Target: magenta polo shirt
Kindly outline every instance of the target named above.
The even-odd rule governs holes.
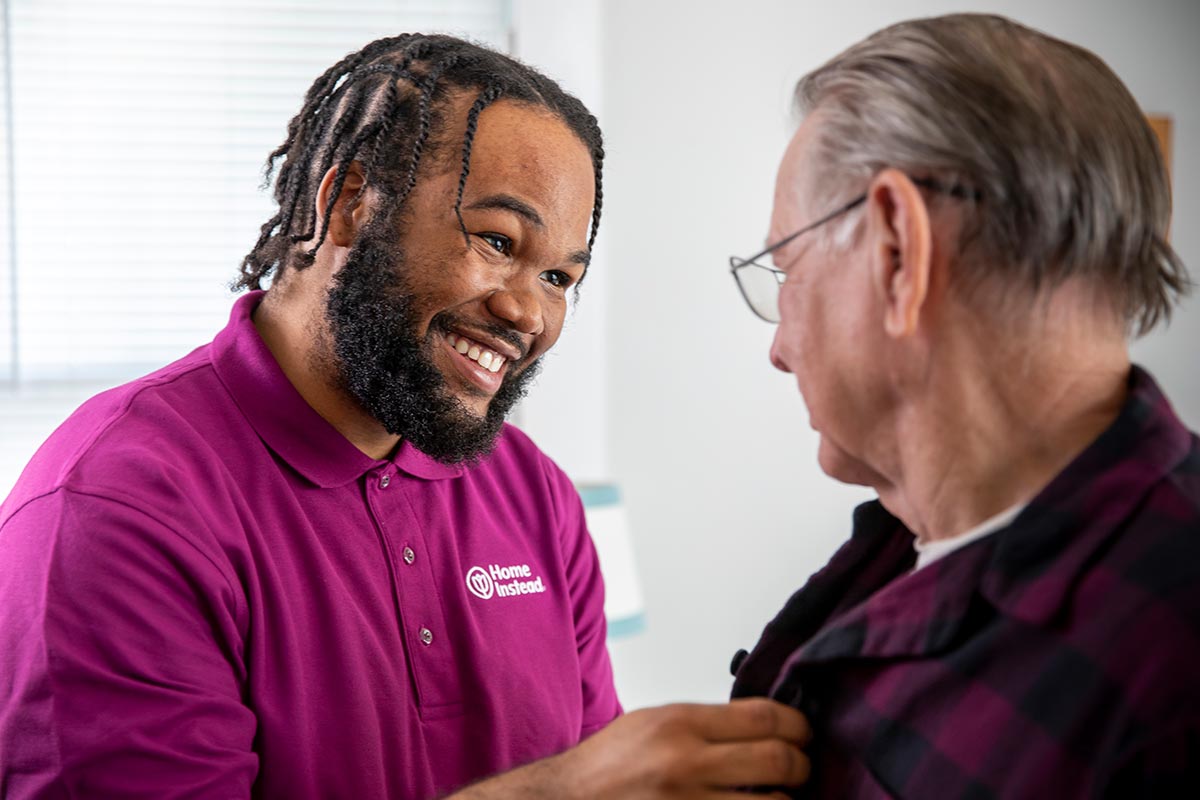
[[[212,343],[150,376],[100,395],[82,406],[41,448],[0,510],[0,793],[9,798],[77,796],[136,797],[430,798],[475,779],[566,749],[619,714],[605,642],[602,582],[578,497],[567,477],[520,432],[507,426],[490,458],[470,470],[438,464],[405,443],[391,460],[376,461],[361,453],[309,407],[284,376],[250,321],[258,293],[239,299],[227,326]]]

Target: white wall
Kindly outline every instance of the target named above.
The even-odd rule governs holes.
[[[606,328],[609,270],[606,260],[605,236],[598,238],[590,267],[581,290],[581,301],[574,307],[558,344],[544,357],[545,367],[532,392],[516,409],[512,420],[532,436],[545,451],[554,455],[560,465],[576,482],[600,482],[609,478],[607,421],[609,414],[606,386],[608,362]],[[601,13],[599,0],[575,0],[566,3],[553,0],[518,0],[513,7],[513,54],[557,80],[565,88],[580,98],[600,121],[604,122]]]
[[[677,699],[720,700],[728,695],[728,661],[735,648],[752,646],[765,622],[848,534],[849,511],[869,493],[827,480],[815,466],[815,438],[791,378],[771,369],[766,354],[773,328],[750,316],[727,273],[727,257],[756,250],[766,234],[775,167],[791,129],[790,90],[798,76],[879,27],[900,19],[963,10],[996,11],[1093,49],[1121,75],[1146,109],[1175,116],[1176,246],[1200,278],[1200,237],[1193,222],[1200,213],[1200,119],[1195,84],[1200,75],[1200,4],[1190,0],[1129,3],[1122,0],[997,0],[991,3],[908,0],[827,3],[744,0],[735,3],[611,0],[603,5],[603,122],[608,144],[605,220],[601,235],[607,251],[608,459],[628,498],[647,607],[647,632],[613,646],[618,685],[628,708]],[[1200,341],[1200,300],[1191,301],[1168,332],[1155,334],[1134,351],[1158,375],[1191,427],[1200,427],[1200,382],[1195,343]]]

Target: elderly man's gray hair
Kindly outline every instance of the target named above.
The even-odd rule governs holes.
[[[1165,239],[1172,204],[1164,164],[1153,133],[1133,97],[1114,73],[1093,53],[994,15],[954,15],[901,23],[878,32],[800,80],[796,90],[796,104],[802,115],[819,110],[823,121],[811,162],[824,189],[841,186],[860,191],[873,174],[887,167],[961,186],[975,196],[960,243],[962,259],[954,279],[966,286],[1022,285],[1035,290],[1081,276],[1104,289],[1131,328],[1142,334],[1169,316],[1172,305],[1190,286],[1185,266]]]

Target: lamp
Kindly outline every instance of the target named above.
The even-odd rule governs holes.
[[[584,507],[587,524],[596,549],[606,588],[605,609],[609,639],[620,638],[640,632],[645,626],[644,607],[636,572],[633,548],[627,517],[618,487],[612,483],[577,484]]]

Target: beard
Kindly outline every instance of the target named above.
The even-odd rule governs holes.
[[[394,242],[394,227],[382,232],[369,225],[352,249],[327,294],[325,314],[332,347],[321,348],[332,355],[330,366],[336,383],[391,434],[402,438],[430,457],[447,464],[476,463],[490,452],[513,405],[523,398],[541,363],[509,362],[509,371],[482,417],[469,410],[448,388],[444,376],[431,360],[435,334],[448,332],[458,318],[446,311],[434,315],[424,336],[418,334],[420,297],[411,287],[411,272],[402,251]],[[525,345],[516,333],[503,326],[472,321],[471,326],[525,350]],[[454,269],[449,263],[426,268]]]

